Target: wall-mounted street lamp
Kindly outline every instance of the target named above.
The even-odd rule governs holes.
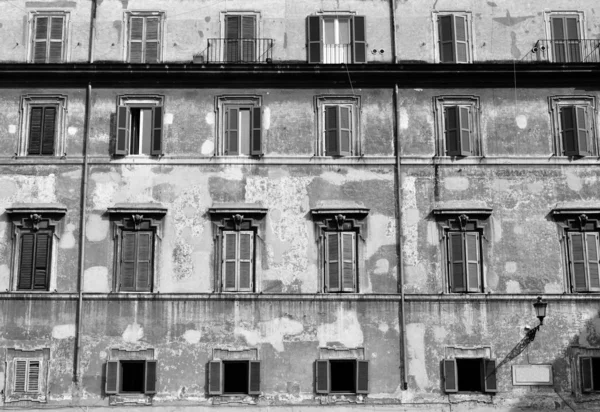
[[[536,312],[536,315],[540,321],[540,323],[538,327],[542,325],[543,325],[543,320],[546,316],[547,302],[542,301],[542,297],[537,297],[537,300],[533,305]]]

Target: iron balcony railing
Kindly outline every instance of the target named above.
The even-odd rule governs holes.
[[[274,40],[265,38],[243,39],[212,38],[208,39],[207,58],[207,63],[264,63],[272,61],[272,53]]]
[[[534,46],[521,60],[525,62],[540,62],[563,63],[600,63],[600,39],[570,40],[565,39],[563,40],[538,40]]]
[[[322,63],[331,64],[352,63],[352,45],[348,43],[349,44],[323,44],[323,58]]]

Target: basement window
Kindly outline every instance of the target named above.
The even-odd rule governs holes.
[[[209,395],[240,395],[244,394],[251,395],[260,395],[260,361],[252,360],[214,360],[209,363]]]
[[[445,393],[469,392],[497,393],[496,370],[496,361],[493,359],[479,358],[457,358],[443,360],[444,382]]]
[[[322,394],[336,394],[340,393],[349,394],[364,394],[368,393],[368,374],[369,362],[365,360],[351,359],[329,359],[325,360],[316,360],[316,392]]]
[[[107,362],[106,370],[106,385],[105,390],[106,394],[156,394],[157,360],[115,360]]]

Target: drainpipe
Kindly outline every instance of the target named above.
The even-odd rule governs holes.
[[[392,47],[392,55],[393,63],[396,64],[398,63],[398,59],[396,50],[396,46],[397,42],[396,41],[397,37],[396,26],[396,18],[395,14],[396,6],[396,0],[390,0],[391,12],[391,29],[392,37],[391,35]]]
[[[402,390],[408,390],[407,357],[406,327],[405,314],[405,298],[404,277],[402,253],[402,235],[401,230],[402,226],[401,221],[402,212],[401,208],[402,204],[402,196],[401,157],[399,138],[399,121],[398,117],[399,101],[399,91],[398,84],[395,84],[394,91],[393,105],[394,115],[394,124],[393,133],[396,163],[395,168],[395,177],[397,185],[396,207],[397,219],[397,251],[398,261],[397,270],[401,296],[400,311],[400,333],[401,337],[400,346],[402,357]]]
[[[97,7],[96,0],[92,0],[91,13],[90,29],[89,52],[89,62],[90,64],[94,62],[94,49],[95,45],[96,23],[96,15]]]

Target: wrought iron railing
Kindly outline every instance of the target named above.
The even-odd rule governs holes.
[[[207,56],[207,63],[263,63],[272,61],[273,39],[238,39],[214,38],[208,39]]]
[[[520,60],[524,62],[540,62],[563,63],[600,63],[600,39],[570,40],[564,40],[538,40],[531,50]]]

